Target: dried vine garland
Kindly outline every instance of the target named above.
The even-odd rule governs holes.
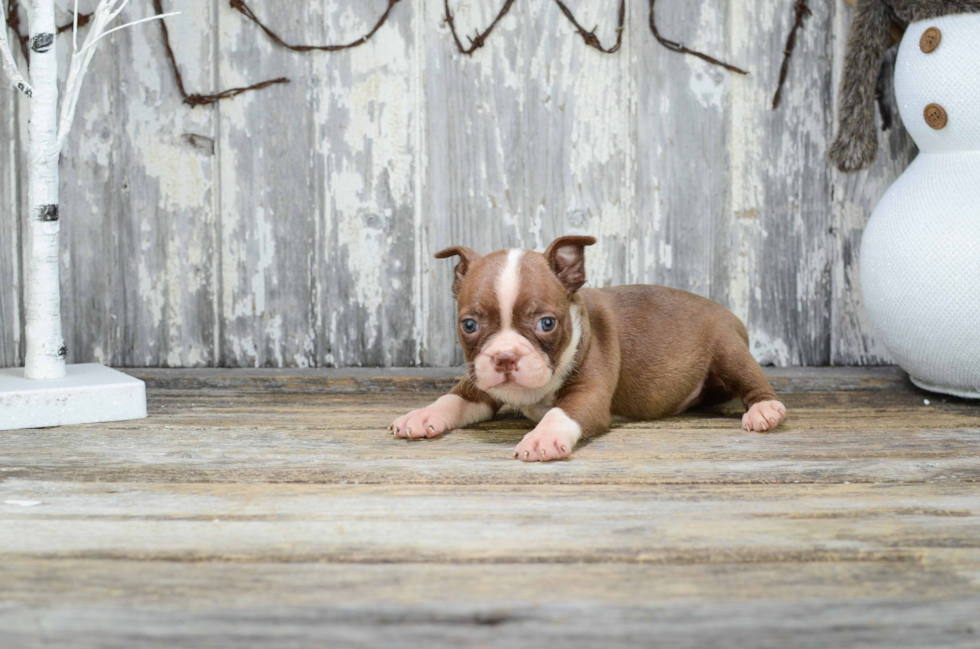
[[[775,110],[779,106],[783,87],[787,77],[790,60],[795,49],[797,33],[803,26],[804,19],[812,14],[806,0],[797,0],[794,10],[796,15],[795,21],[788,37],[784,52],[784,57],[780,71],[778,85],[773,99],[772,108]]]
[[[283,40],[260,20],[256,16],[243,0],[230,0],[230,6],[241,13],[247,18],[252,21],[277,44],[288,49],[299,52],[320,51],[331,52],[354,48],[364,44],[385,24],[393,8],[400,0],[388,0],[388,6],[373,28],[366,34],[360,38],[348,44],[334,45],[292,45]]]
[[[371,29],[363,36],[347,44],[308,45],[288,43],[262,21],[243,0],[229,0],[229,6],[254,23],[277,45],[298,52],[322,51],[333,52],[354,48],[367,43],[387,21],[395,6],[402,0],[389,0],[384,11]],[[160,20],[166,55],[178,89],[185,103],[192,107],[207,105],[251,91],[291,81],[284,77],[264,81],[247,87],[233,88],[210,94],[191,93],[187,91],[170,42],[169,33],[164,20]],[[606,54],[615,53],[621,49],[626,13],[626,0],[620,2],[615,44],[606,48],[596,35],[596,29],[586,30],[563,0],[554,0],[560,11],[576,30],[586,45]],[[495,28],[512,7],[516,0],[504,0],[494,19],[486,29],[468,38],[470,44],[465,47],[458,34],[449,0],[444,0],[445,20],[450,29],[455,44],[460,54],[471,55],[482,47]],[[747,71],[661,36],[656,19],[656,0],[650,0],[649,26],[653,35],[660,45],[673,52],[697,57],[712,65],[722,67],[734,73],[746,75]],[[804,18],[812,13],[806,0],[797,0],[794,9],[796,20],[787,40],[778,86],[773,101],[773,108],[779,106],[782,90],[788,75],[788,66],[794,50],[798,31],[803,28]],[[28,35],[21,33],[16,0],[8,0],[8,25],[18,36],[22,52],[27,60]],[[78,14],[78,26],[82,27],[89,22],[92,14]],[[163,14],[162,0],[152,0],[156,15]],[[73,21],[57,28],[60,33],[72,28]]]
[[[192,107],[211,104],[221,100],[231,98],[246,92],[261,89],[275,84],[290,83],[289,79],[283,77],[269,80],[245,87],[233,88],[207,95],[203,94],[191,93],[187,91],[170,42],[169,32],[164,19],[160,19],[159,22],[163,36],[165,52],[173,73],[178,90],[186,104]],[[162,0],[153,0],[154,11],[158,15],[163,14]]]
[[[588,31],[583,28],[569,9],[561,0],[554,0],[561,11],[573,25],[582,37],[586,45],[594,48],[603,53],[610,54],[617,52],[620,48],[622,43],[622,34],[624,30],[626,8],[626,4],[625,0],[621,0],[619,10],[617,32],[617,37],[615,45],[608,49],[604,48],[595,33],[598,26],[591,31]]]
[[[505,0],[501,8],[487,29],[482,32],[478,32],[474,38],[467,37],[470,42],[470,46],[465,48],[459,37],[455,26],[454,17],[450,9],[449,0],[444,0],[445,12],[445,16],[444,21],[449,27],[455,43],[459,52],[470,57],[478,49],[483,47],[486,39],[491,33],[499,22],[509,11],[515,0]]]
[[[695,56],[713,65],[723,67],[731,72],[745,75],[750,74],[744,70],[714,58],[705,54],[688,48],[680,43],[666,39],[660,34],[656,23],[655,12],[655,8],[656,0],[650,0],[650,5],[649,24],[652,32],[657,41],[667,49],[677,53]]]

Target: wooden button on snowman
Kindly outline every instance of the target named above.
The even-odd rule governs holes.
[[[941,17],[910,24],[902,41],[896,63],[895,90],[904,124],[920,149],[918,157],[886,193],[864,231],[860,260],[863,297],[873,324],[887,350],[921,388],[967,397],[980,398],[980,13]]]

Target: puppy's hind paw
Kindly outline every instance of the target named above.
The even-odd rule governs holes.
[[[786,408],[781,402],[774,400],[757,402],[752,405],[742,418],[742,428],[747,431],[766,432],[776,428],[786,415]]]

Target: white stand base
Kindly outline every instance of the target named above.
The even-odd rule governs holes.
[[[147,416],[145,382],[99,364],[80,364],[67,366],[67,376],[63,379],[40,381],[24,379],[24,368],[0,369],[0,430],[47,427],[145,418]]]
[[[971,399],[980,399],[980,392],[976,392],[963,389],[937,385],[926,382],[916,378],[917,377],[909,376],[912,383],[923,390],[950,395],[962,398]]]

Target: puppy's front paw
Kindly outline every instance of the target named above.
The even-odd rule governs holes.
[[[535,428],[525,436],[515,449],[514,458],[528,462],[549,461],[567,458],[581,436],[581,427],[559,408],[552,408]]]
[[[748,431],[766,432],[776,427],[782,421],[786,414],[786,408],[781,402],[773,400],[762,401],[752,405],[742,418],[742,428]]]
[[[427,407],[415,410],[395,420],[389,430],[397,437],[410,439],[431,438],[450,431],[454,428],[450,413],[436,404]]]

